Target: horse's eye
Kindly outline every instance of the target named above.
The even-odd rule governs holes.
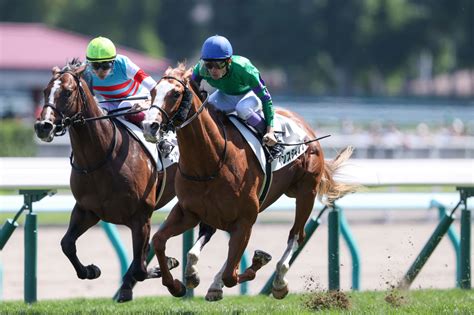
[[[70,97],[72,93],[72,91],[67,89],[64,89],[63,91],[63,95],[66,97]]]
[[[178,91],[174,91],[173,93],[173,97],[176,99],[178,99],[180,97],[181,93]]]

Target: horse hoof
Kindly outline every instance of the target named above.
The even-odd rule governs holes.
[[[96,266],[92,264],[86,267],[87,274],[86,278],[91,280],[94,279],[98,278],[101,274],[101,270]]]
[[[120,303],[131,301],[133,298],[133,291],[130,289],[121,289],[117,298],[117,302]]]
[[[156,265],[156,266],[149,268],[147,272],[147,279],[158,278],[160,278],[162,275],[159,265]],[[179,264],[178,260],[172,257],[167,257],[167,265],[169,269],[170,270],[171,270],[179,266]]]
[[[272,257],[271,255],[261,250],[255,250],[253,259],[259,261],[263,267],[265,265],[271,261]]]
[[[171,270],[179,266],[179,264],[178,260],[172,257],[167,257],[167,265],[170,270]]]
[[[181,297],[185,296],[186,292],[186,288],[180,280],[175,279],[172,287],[170,288],[168,288],[170,293],[175,297]]]
[[[289,292],[288,287],[287,285],[279,289],[273,288],[272,289],[272,294],[274,298],[278,299],[282,299],[286,297]]]
[[[238,281],[237,277],[233,277],[225,278],[223,276],[222,280],[225,286],[229,288],[234,287],[238,282]]]
[[[222,299],[223,297],[223,290],[215,289],[209,289],[205,297],[206,301],[212,302],[214,301],[218,301]]]
[[[160,265],[156,265],[156,266],[149,268],[147,272],[147,279],[160,278],[162,276],[160,267],[158,266]]]
[[[193,273],[193,274],[189,276],[185,276],[185,280],[186,288],[189,289],[193,289],[197,287],[200,283],[200,279],[197,273]]]

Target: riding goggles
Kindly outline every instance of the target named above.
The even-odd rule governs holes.
[[[209,70],[213,68],[219,69],[223,69],[227,64],[227,62],[225,61],[204,61],[204,66]]]
[[[114,63],[114,61],[108,61],[104,62],[91,62],[91,65],[94,70],[98,70],[100,69],[107,70],[111,69]]]

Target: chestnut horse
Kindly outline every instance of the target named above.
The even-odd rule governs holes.
[[[132,289],[137,281],[142,281],[148,277],[145,263],[149,248],[150,222],[153,211],[165,205],[175,196],[174,187],[174,179],[176,171],[176,163],[163,170],[158,170],[145,148],[120,125],[113,119],[93,120],[104,115],[81,76],[86,67],[76,59],[64,66],[61,72],[58,67],[53,68],[53,77],[44,91],[45,103],[39,118],[35,125],[35,133],[42,141],[51,142],[55,135],[62,135],[68,127],[72,149],[70,186],[76,202],[71,214],[69,226],[61,242],[62,250],[74,267],[79,279],[94,279],[100,276],[101,270],[93,264],[84,267],[76,255],[76,240],[86,231],[100,220],[129,227],[132,233],[133,253],[133,261],[123,277],[123,282],[118,295],[119,303],[133,299]],[[175,266],[177,262],[170,258],[169,263]]]
[[[350,157],[353,149],[347,148],[332,161],[325,161],[319,142],[310,142],[306,151],[293,162],[273,173],[272,183],[265,201],[261,204],[259,200],[259,193],[264,183],[264,174],[252,150],[240,133],[223,113],[206,107],[207,102],[201,102],[196,84],[190,80],[192,69],[186,70],[184,64],[179,64],[177,68],[169,68],[157,86],[158,92],[154,105],[149,109],[143,125],[145,139],[155,142],[158,129],[176,129],[180,155],[175,182],[175,186],[178,202],[153,237],[152,241],[162,274],[162,282],[173,296],[183,296],[187,288],[169,272],[165,252],[166,243],[169,238],[178,235],[195,226],[201,221],[211,226],[228,232],[230,236],[227,261],[217,275],[206,296],[208,300],[221,300],[223,286],[230,287],[245,281],[252,280],[262,264],[258,261],[241,274],[237,274],[238,263],[247,245],[258,214],[272,204],[283,194],[297,199],[294,223],[289,233],[287,247],[277,266],[277,274],[273,283],[273,295],[277,298],[283,298],[289,292],[285,275],[289,267],[290,253],[305,240],[304,226],[313,208],[314,202],[317,196],[328,204],[348,193],[356,190],[356,185],[340,183],[334,180],[334,175],[342,163]],[[292,119],[306,131],[308,139],[316,138],[315,133],[304,120],[288,110],[278,110],[278,113]]]

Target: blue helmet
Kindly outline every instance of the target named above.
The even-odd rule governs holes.
[[[217,35],[208,38],[204,43],[202,47],[201,54],[201,59],[226,59],[231,57],[233,53],[233,50],[230,42],[225,37]]]

